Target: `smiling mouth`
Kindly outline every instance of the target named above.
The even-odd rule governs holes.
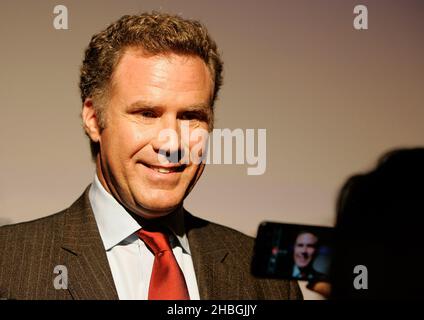
[[[145,166],[153,170],[162,174],[166,174],[182,172],[186,167],[186,165],[181,165],[169,167],[165,167],[159,166],[150,165],[143,163]]]

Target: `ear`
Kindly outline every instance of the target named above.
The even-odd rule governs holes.
[[[93,103],[93,101],[89,98],[87,98],[84,103],[82,113],[81,115],[82,117],[83,124],[85,131],[92,141],[97,142],[101,141],[100,140],[100,132],[101,132],[100,128]]]

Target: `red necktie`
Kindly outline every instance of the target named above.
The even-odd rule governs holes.
[[[167,234],[157,231],[148,231],[144,229],[139,229],[138,234],[139,238],[148,246],[155,256],[149,287],[148,300],[188,300],[190,299],[184,276],[177,262],[170,246]]]

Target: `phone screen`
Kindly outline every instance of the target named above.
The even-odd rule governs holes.
[[[268,222],[264,222],[260,224],[255,242],[254,253],[252,263],[252,272],[254,276],[265,278],[278,278],[303,280],[312,281],[328,281],[333,251],[332,241],[333,235],[333,228],[316,226]]]

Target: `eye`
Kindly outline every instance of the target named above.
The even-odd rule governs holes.
[[[140,115],[146,118],[156,118],[157,116],[156,112],[155,112],[151,110],[143,110],[139,112]]]
[[[206,113],[202,112],[197,112],[191,111],[193,112],[186,112],[181,115],[181,119],[184,120],[194,120],[207,122],[208,120],[208,116]]]

